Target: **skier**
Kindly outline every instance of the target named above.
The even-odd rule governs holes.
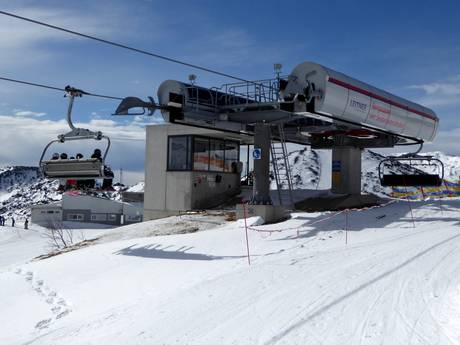
[[[4,224],[4,217],[2,216],[0,216],[0,226],[3,226]]]
[[[24,229],[27,230],[28,229],[28,225],[29,223],[27,217],[24,223]]]
[[[15,220],[12,216],[12,227],[15,227]]]

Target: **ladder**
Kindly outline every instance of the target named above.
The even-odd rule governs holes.
[[[279,201],[280,205],[293,207],[294,203],[292,189],[291,170],[288,157],[288,152],[286,147],[285,136],[283,128],[283,125],[276,125],[279,141],[273,141],[273,126],[271,132],[271,158],[275,180],[276,182]],[[286,186],[288,188],[282,188]]]

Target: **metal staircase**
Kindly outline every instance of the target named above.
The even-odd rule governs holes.
[[[273,170],[278,192],[279,204],[284,206],[293,207],[294,203],[292,189],[291,169],[288,158],[288,152],[286,146],[285,136],[283,128],[283,125],[278,125],[274,134],[273,126],[270,134],[272,138],[271,143],[271,158]],[[278,141],[273,140],[273,139],[275,133],[278,135]]]

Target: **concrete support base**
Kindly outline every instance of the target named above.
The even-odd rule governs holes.
[[[332,180],[331,186],[332,184],[331,192],[338,194],[355,194],[359,195],[361,192],[361,149],[352,147],[339,147],[332,149],[332,175],[331,173]]]
[[[283,206],[267,205],[261,205],[245,204],[246,213],[246,217],[260,216],[264,219],[265,223],[271,223],[280,221],[285,219],[289,217],[287,210]],[[243,205],[237,203],[236,209],[236,213],[237,219],[243,219],[245,216]]]
[[[295,206],[297,210],[300,210],[314,212],[330,211],[334,211],[353,208],[360,208],[369,207],[377,205],[386,203],[388,200],[380,198],[376,196],[371,194],[367,195],[353,194],[354,195],[340,195],[327,197],[309,198],[299,202]]]

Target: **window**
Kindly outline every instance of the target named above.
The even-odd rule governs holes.
[[[210,139],[210,159],[209,170],[211,171],[215,171],[219,172],[224,171],[224,165],[225,161],[224,152],[225,145],[223,140],[214,139]]]
[[[112,222],[115,222],[117,218],[117,215],[115,214],[111,214],[108,216],[108,220]]]
[[[107,219],[107,215],[105,214],[91,214],[91,221],[106,221]]]
[[[227,141],[225,143],[225,171],[228,172],[235,172],[232,168],[232,163],[233,163],[237,164],[239,160],[239,145],[237,142]]]
[[[142,216],[140,215],[127,215],[127,221],[142,221]]]
[[[181,170],[179,171],[187,170],[191,170],[191,161],[190,157],[191,143],[191,136],[174,136],[168,138],[168,170]]]
[[[209,159],[210,161],[209,153],[210,155],[209,146],[209,138],[194,137],[193,158],[193,170],[198,170],[200,171],[205,170],[205,171],[209,170]]]
[[[77,214],[69,213],[67,216],[67,220],[70,221],[83,221],[84,219],[84,215],[82,214]]]
[[[239,160],[239,143],[235,141],[229,141],[221,139],[199,136],[185,135],[183,136],[170,136],[168,139],[168,171],[189,171],[193,170],[198,171],[229,172],[235,172],[233,167]]]

